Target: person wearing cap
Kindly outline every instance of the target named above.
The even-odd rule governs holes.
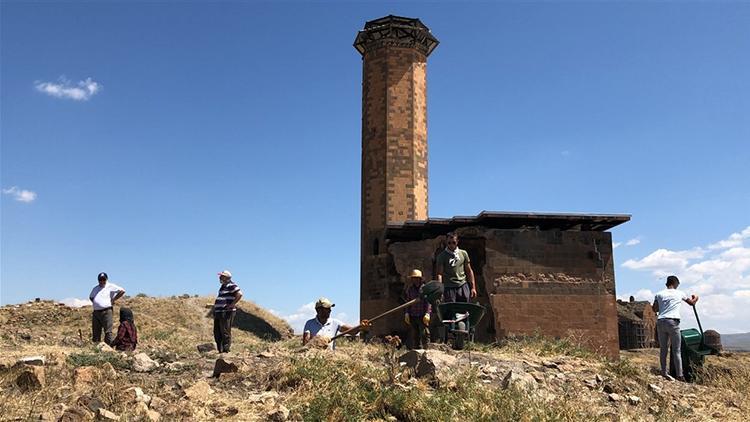
[[[218,353],[229,353],[231,345],[231,328],[236,312],[236,305],[241,299],[243,295],[238,285],[232,281],[232,274],[227,269],[217,274],[221,284],[213,307],[214,317],[214,336],[217,347]]]
[[[678,277],[672,275],[667,277],[666,288],[658,292],[652,305],[654,312],[658,313],[657,322],[657,332],[660,348],[660,357],[661,375],[669,380],[673,380],[669,374],[667,368],[667,357],[670,341],[672,352],[672,362],[674,366],[677,379],[684,381],[681,353],[680,318],[679,308],[683,301],[692,306],[698,301],[698,296],[693,294],[689,296],[682,291],[677,289],[680,283]]]
[[[105,333],[104,342],[109,345],[113,340],[113,307],[116,301],[125,294],[125,290],[119,286],[108,281],[108,275],[104,272],[100,272],[97,277],[98,283],[91,291],[89,298],[93,305],[92,322],[92,341],[98,344],[101,340],[101,335],[102,329]]]
[[[316,337],[330,339],[339,333],[349,330],[353,328],[336,319],[330,317],[331,312],[331,308],[335,306],[328,298],[320,297],[315,304],[316,317],[311,319],[306,322],[303,331],[302,344],[305,345],[311,340]],[[362,320],[360,324],[363,331],[371,326],[369,320]],[[328,343],[328,349],[335,349],[335,341]]]
[[[444,287],[444,291],[443,302],[469,302],[471,298],[477,297],[477,293],[474,275],[470,262],[468,253],[464,250],[458,248],[458,235],[454,232],[446,234],[446,248],[437,255],[436,260],[436,268],[437,280],[443,283]]]
[[[407,308],[404,315],[404,321],[409,328],[409,332],[407,346],[410,350],[419,348],[427,349],[429,340],[429,328],[431,309],[431,304],[423,300],[412,305]],[[414,299],[420,298],[420,289],[423,284],[422,271],[415,269],[410,272],[409,279],[409,284],[406,290],[406,300],[410,301]]]

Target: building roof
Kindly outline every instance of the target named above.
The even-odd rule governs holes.
[[[605,231],[630,220],[631,216],[627,214],[599,214],[555,213],[513,212],[484,211],[475,216],[458,216],[451,218],[430,218],[426,220],[414,221],[409,221],[399,224],[391,224],[387,226],[387,237],[391,239],[410,240],[429,238],[447,233],[463,227],[480,226],[496,229],[515,229],[575,231]]]

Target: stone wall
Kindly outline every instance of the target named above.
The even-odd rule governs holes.
[[[477,329],[477,340],[490,341],[508,336],[541,334],[556,337],[576,337],[604,355],[616,358],[618,353],[617,314],[615,303],[614,267],[612,259],[611,233],[595,231],[551,231],[490,229],[476,226],[459,229],[459,246],[469,252],[477,281],[479,303],[488,307],[488,313]],[[444,247],[441,237],[407,242],[395,242],[387,244],[387,253],[368,259],[369,265],[362,269],[374,280],[362,293],[363,304],[362,317],[371,316],[376,306],[366,307],[366,303],[377,300],[377,309],[382,310],[399,305],[407,273],[413,268],[422,269],[426,279],[434,278],[434,255]],[[391,333],[402,329],[399,317],[380,328],[380,333]]]

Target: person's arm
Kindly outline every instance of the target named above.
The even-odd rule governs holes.
[[[697,302],[699,298],[698,295],[693,294],[688,298],[687,298],[683,300],[689,304],[689,305],[694,306]]]
[[[443,281],[443,271],[444,273],[443,265],[440,258],[439,254],[436,260],[436,266],[435,264],[436,270],[436,280],[442,283]]]
[[[304,331],[302,339],[302,344],[303,346],[307,344],[310,340],[311,336],[309,331]]]
[[[122,297],[125,293],[125,290],[121,288],[112,299],[111,301],[113,306],[117,300]]]
[[[94,294],[95,289],[91,289],[93,290],[90,293],[89,298],[92,303],[93,303],[95,296],[95,292]]]
[[[234,295],[234,300],[229,306],[230,309],[234,309],[237,303],[242,299],[243,295],[241,290],[238,290]]]
[[[655,299],[652,305],[652,308],[654,312],[658,314],[659,312],[659,308],[658,301]]]
[[[475,298],[477,297],[477,293],[474,274],[471,266],[470,262],[467,261],[465,264],[465,269],[467,277],[467,279],[470,284],[471,290],[470,294],[471,298]]]

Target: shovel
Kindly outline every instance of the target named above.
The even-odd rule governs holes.
[[[397,307],[393,308],[370,319],[368,321],[373,322],[381,318],[412,305],[421,301],[430,303],[436,308],[442,298],[444,288],[442,283],[436,280],[432,280],[421,286],[419,292],[419,297],[405,303]],[[351,332],[353,332],[361,328],[361,324],[360,324],[336,335],[330,341],[334,340]]]

